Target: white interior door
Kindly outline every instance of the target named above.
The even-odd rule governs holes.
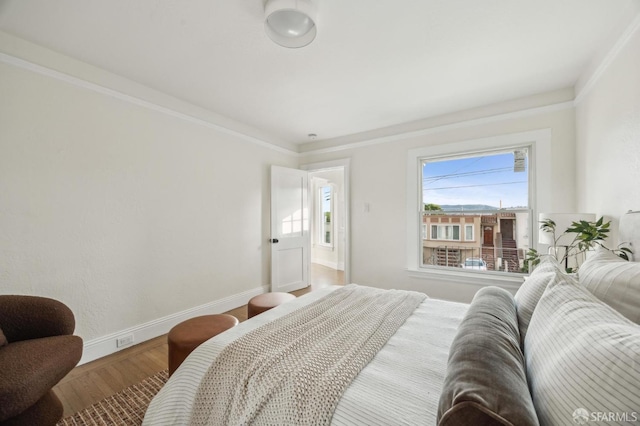
[[[272,291],[287,292],[303,288],[308,286],[310,241],[309,236],[308,178],[308,172],[301,170],[272,166],[271,171],[271,281]]]

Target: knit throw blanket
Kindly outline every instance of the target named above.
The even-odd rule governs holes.
[[[426,297],[421,293],[393,290],[381,290],[352,284],[339,289],[311,304],[266,324],[239,338],[227,346],[211,365],[199,387],[193,407],[191,425],[328,425],[341,396],[351,382]]]

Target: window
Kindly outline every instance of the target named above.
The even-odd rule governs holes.
[[[422,159],[422,176],[421,189],[423,210],[423,223],[431,223],[432,239],[422,242],[423,266],[431,266],[507,272],[518,272],[524,265],[524,254],[528,249],[528,239],[523,238],[527,233],[529,218],[528,146],[517,146],[510,149]],[[487,237],[480,241],[473,241],[473,224],[489,229]],[[461,240],[460,232],[461,223],[464,227],[465,239]],[[481,263],[485,266],[476,268]]]
[[[432,235],[431,240],[449,240],[460,241],[460,225],[432,225],[431,229]]]
[[[473,225],[465,225],[465,241],[474,241],[474,229]]]
[[[334,191],[332,185],[324,185],[319,188],[318,193],[319,219],[318,230],[319,232],[317,240],[319,245],[333,247],[333,224],[332,219]]]
[[[485,284],[487,279],[482,274],[499,274],[501,281],[520,285],[521,276],[512,274],[521,270],[524,255],[529,248],[534,248],[538,230],[533,221],[534,212],[549,205],[550,171],[549,163],[551,134],[548,129],[413,149],[408,152],[407,190],[417,196],[407,198],[407,237],[408,271],[412,273],[460,276],[461,281]],[[428,239],[416,238],[420,233],[420,225],[426,225],[430,234]],[[458,228],[460,234],[454,239],[453,228]],[[462,278],[463,273],[470,277]]]

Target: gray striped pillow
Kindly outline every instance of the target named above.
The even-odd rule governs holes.
[[[608,250],[600,248],[587,259],[581,267],[579,273],[579,284],[587,289],[598,298],[606,303],[628,318],[636,323],[640,323],[640,263],[625,261]]]
[[[551,282],[559,268],[555,259],[550,256],[544,256],[539,264],[529,277],[528,276],[516,293],[514,297],[516,304],[519,330],[522,344],[524,341],[531,317],[539,300],[547,287]]]
[[[637,417],[640,406],[640,327],[625,318],[613,309],[596,298],[583,288],[568,283],[560,276],[555,282],[549,286],[540,300],[531,320],[524,347],[527,376],[537,414],[542,425],[569,424],[577,417],[586,420],[606,420],[627,421]]]

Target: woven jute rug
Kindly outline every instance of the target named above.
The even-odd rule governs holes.
[[[144,415],[151,400],[158,392],[166,382],[168,378],[167,370],[165,370],[147,378],[135,385],[129,387],[101,401],[58,422],[56,426],[67,426],[94,425],[98,426],[109,425],[127,426],[134,425],[141,425]]]

